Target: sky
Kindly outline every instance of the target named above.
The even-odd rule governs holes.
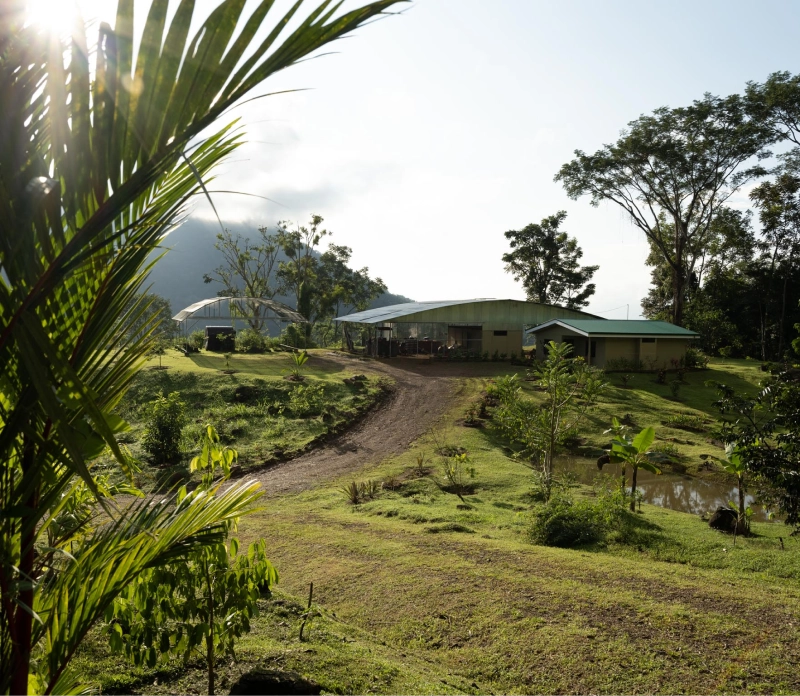
[[[585,263],[601,266],[594,279],[597,290],[587,311],[611,318],[638,318],[650,279],[645,238],[612,203],[594,209],[586,198],[571,201],[553,177],[576,149],[591,152],[615,140],[628,122],[658,107],[687,105],[707,92],[724,95],[743,91],[747,81],[762,81],[774,70],[800,71],[796,31],[800,23],[800,3],[788,0],[643,2],[639,0],[419,0],[396,7],[404,12],[367,26],[332,47],[336,52],[288,69],[267,82],[260,91],[305,90],[258,100],[237,109],[249,141],[221,169],[213,187],[268,197],[270,201],[225,193],[213,195],[222,220],[272,226],[282,219],[304,225],[314,212],[323,216],[333,242],[352,247],[355,267],[366,266],[394,292],[420,301],[485,297],[524,299],[524,291],[503,268],[501,257],[509,248],[503,233],[564,210],[568,213],[563,229],[579,240]],[[84,17],[112,20],[116,2],[82,0]],[[68,0],[36,0],[34,13],[54,18]],[[199,200],[191,214],[204,219],[214,216],[208,203]],[[217,3],[197,0],[196,18],[202,20]],[[143,22],[150,2],[136,2],[137,23]],[[746,190],[732,204],[746,208]],[[288,6],[277,0],[277,11]]]

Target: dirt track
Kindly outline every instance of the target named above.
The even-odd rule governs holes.
[[[254,476],[262,485],[268,496],[301,491],[322,482],[356,470],[372,462],[376,463],[388,456],[402,452],[417,438],[425,432],[451,404],[456,390],[456,378],[466,376],[478,376],[474,366],[434,363],[409,359],[397,359],[389,361],[361,361],[345,354],[330,353],[313,357],[314,363],[335,362],[338,366],[346,365],[348,370],[391,377],[395,382],[395,391],[381,406],[367,416],[356,426],[320,448],[302,456],[262,471]]]

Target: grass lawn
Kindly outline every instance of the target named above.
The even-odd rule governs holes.
[[[448,415],[400,456],[384,460],[379,456],[360,473],[303,493],[270,500],[263,510],[241,521],[239,532],[243,542],[264,536],[281,577],[277,601],[262,601],[264,612],[237,649],[238,663],[222,661],[223,688],[255,665],[299,671],[332,693],[648,693],[797,693],[800,689],[800,541],[781,523],[755,523],[753,537],[734,539],[710,529],[699,517],[644,505],[634,533],[624,543],[612,541],[572,550],[535,546],[528,542],[531,475],[524,463],[511,458],[489,429],[466,428],[459,424],[468,405],[478,399],[486,381],[467,377]],[[586,440],[599,444],[611,414],[630,413],[640,426],[655,425],[661,437],[672,433],[659,423],[669,414],[685,411],[713,419],[713,393],[701,384],[708,378],[755,390],[760,375],[754,363],[728,361],[689,375],[679,403],[669,400],[649,375],[637,375],[629,389],[613,388],[586,431]],[[108,656],[100,639],[88,645],[75,665],[86,675],[120,691],[200,692],[205,676],[197,665],[171,672],[136,670]],[[434,450],[443,443],[466,450],[474,474],[465,500],[445,491],[441,459]],[[371,500],[352,506],[342,489],[353,480],[382,482],[385,486]],[[319,613],[305,642],[296,637],[310,581]],[[696,451],[710,449],[706,435],[673,431],[688,464]]]

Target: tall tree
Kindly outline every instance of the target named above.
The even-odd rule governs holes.
[[[684,247],[683,265],[686,269],[687,281],[684,287],[683,299],[686,306],[686,322],[691,314],[689,306],[701,290],[704,281],[710,273],[719,273],[737,263],[747,262],[751,260],[755,243],[750,222],[750,214],[723,205],[710,223],[708,233],[703,239],[695,239],[694,243]],[[651,289],[642,301],[643,315],[649,318],[669,321],[671,317],[674,292],[672,268],[654,243],[650,241],[650,252],[646,260],[647,265],[653,267],[651,274]],[[666,234],[674,234],[674,226],[665,218],[661,222]]]
[[[308,320],[303,329],[306,341],[310,340],[313,327],[315,286],[317,265],[317,249],[321,240],[330,233],[320,227],[325,219],[314,213],[308,226],[296,226],[292,228],[289,222],[283,221],[278,223],[278,238],[282,249],[289,261],[280,261],[277,275],[281,284],[282,291],[295,294],[297,311]]]
[[[220,495],[187,494],[178,504],[144,502],[123,513],[107,502],[108,492],[90,464],[108,446],[123,477],[132,475],[128,459],[115,436],[126,427],[114,411],[153,342],[152,331],[127,340],[125,306],[141,288],[150,267],[148,258],[163,242],[216,164],[237,147],[241,138],[228,126],[213,128],[218,119],[268,78],[378,15],[396,0],[381,0],[336,16],[333,3],[325,1],[301,22],[293,22],[301,2],[279,17],[266,41],[253,39],[271,14],[272,1],[264,0],[240,23],[244,2],[223,0],[190,39],[194,1],[182,0],[168,21],[167,0],[153,0],[142,35],[134,41],[133,0],[120,0],[114,29],[102,22],[96,49],[88,50],[84,22],[75,21],[69,45],[25,19],[22,3],[4,1],[0,7],[0,213],[0,549],[0,693],[71,693],[77,688],[67,667],[79,645],[113,600],[139,573],[221,539],[230,522],[250,506],[256,494],[254,482],[239,482]],[[46,544],[48,531],[81,487],[107,511],[107,522],[92,531],[85,523]],[[296,27],[278,40],[287,25]]]
[[[203,278],[205,283],[219,282],[223,285],[218,294],[227,297],[247,297],[273,299],[279,289],[277,283],[273,283],[273,276],[281,246],[277,235],[270,235],[266,226],[258,227],[259,239],[254,242],[238,233],[234,235],[227,229],[216,236],[215,248],[222,254],[223,263],[209,274],[204,274]],[[264,309],[259,303],[246,303],[249,315],[247,321],[252,329],[261,332],[267,319],[262,315]]]
[[[627,212],[633,224],[641,230],[671,269],[673,288],[671,318],[675,324],[682,325],[686,290],[689,274],[686,263],[687,249],[706,247],[710,227],[718,210],[743,184],[766,172],[757,161],[769,155],[764,149],[774,138],[772,131],[762,122],[749,116],[743,99],[736,95],[726,98],[708,95],[687,107],[672,109],[663,107],[630,123],[628,129],[614,145],[606,145],[591,156],[576,150],[576,158],[562,167],[554,179],[562,183],[571,199],[589,194],[592,205],[598,206],[601,201],[611,201]]]
[[[545,218],[538,224],[532,223],[520,230],[509,230],[504,234],[510,243],[511,251],[503,255],[502,260],[506,265],[506,271],[523,284],[528,300],[545,304],[562,305],[571,309],[577,309],[588,305],[588,300],[595,292],[595,284],[589,282],[600,266],[579,266],[583,253],[575,239],[559,229],[567,214],[564,210]]]
[[[774,140],[787,140],[800,147],[800,75],[794,76],[787,71],[771,73],[764,83],[749,82],[745,92],[747,108],[752,117],[765,125],[770,131]]]
[[[128,338],[135,338],[143,336],[152,332],[153,336],[167,340],[174,338],[178,333],[175,324],[172,320],[173,314],[169,300],[155,293],[145,292],[134,295],[126,304],[121,322],[125,324]]]
[[[759,213],[762,230],[762,238],[759,244],[764,267],[769,269],[769,275],[774,281],[769,297],[776,306],[776,324],[778,337],[777,356],[782,357],[786,342],[786,317],[788,304],[797,305],[797,298],[790,298],[790,282],[798,271],[798,253],[800,249],[800,149],[796,148],[791,152],[785,155],[774,179],[762,183],[751,191],[750,197]]]

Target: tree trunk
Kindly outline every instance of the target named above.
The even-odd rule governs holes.
[[[738,482],[739,506],[739,515],[741,527],[741,532],[745,533],[749,531],[747,524],[745,501],[745,494],[743,477],[739,475]]]
[[[686,282],[686,274],[684,264],[683,251],[685,244],[685,234],[684,225],[682,221],[676,218],[674,221],[675,225],[675,264],[673,268],[673,306],[672,310],[673,324],[677,326],[683,326],[684,293]]]
[[[779,326],[779,338],[777,358],[779,360],[783,360],[784,333],[787,296],[788,273],[784,278],[782,298],[781,315]]]
[[[637,483],[637,479],[638,467],[634,466],[632,472],[632,484],[631,493],[630,510],[635,513],[635,507],[636,501],[635,496]]]

